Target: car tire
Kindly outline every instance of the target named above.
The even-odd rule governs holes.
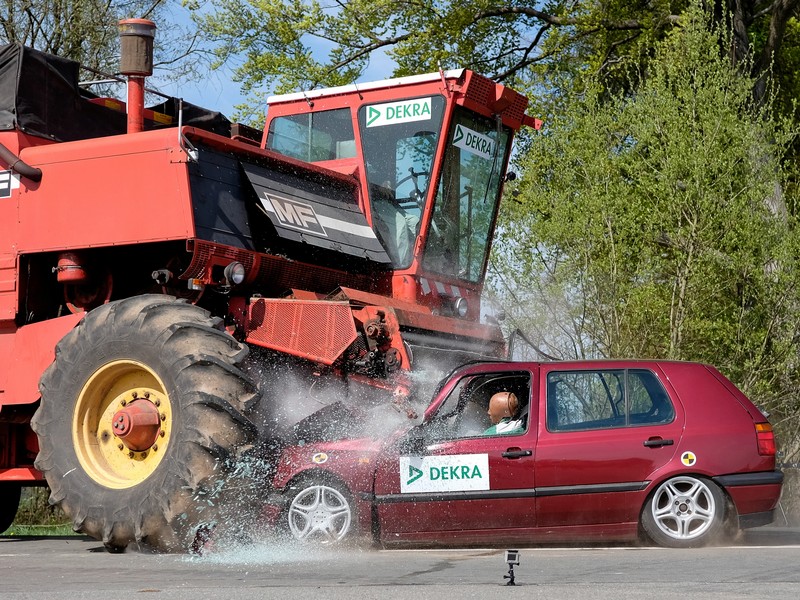
[[[199,526],[225,520],[218,495],[226,492],[224,482],[256,437],[256,429],[242,411],[259,397],[255,386],[238,367],[249,350],[219,328],[222,321],[201,308],[169,296],[145,295],[110,303],[87,313],[83,320],[57,344],[55,360],[40,379],[41,403],[31,423],[39,439],[40,450],[35,463],[50,485],[50,503],[59,505],[72,520],[73,529],[101,540],[110,552],[121,552],[131,542],[141,542],[159,551],[187,551]],[[136,451],[115,434],[115,412],[138,401],[161,421],[148,448]]]
[[[340,544],[355,538],[357,526],[356,512],[351,495],[342,484],[332,481],[328,477],[304,477],[287,487],[287,501],[283,519],[287,533],[296,540],[304,543],[320,545]]]
[[[21,495],[21,486],[14,483],[5,483],[0,486],[0,535],[4,532],[13,524],[19,507]]]
[[[672,478],[660,484],[648,498],[641,515],[641,524],[644,531],[653,542],[661,546],[675,548],[689,548],[707,545],[724,535],[728,508],[726,496],[716,484],[706,478],[685,475]]]

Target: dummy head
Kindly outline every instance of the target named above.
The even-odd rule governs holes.
[[[515,394],[504,391],[496,393],[492,396],[489,403],[488,414],[492,423],[497,424],[504,418],[517,418],[519,410],[519,402]]]

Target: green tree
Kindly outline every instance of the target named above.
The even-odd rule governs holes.
[[[675,27],[689,0],[606,1],[588,0],[551,0],[543,3],[526,0],[466,0],[456,3],[440,0],[402,2],[383,0],[336,0],[333,4],[314,0],[212,0],[210,4],[187,0],[204,34],[215,45],[219,61],[236,63],[236,75],[245,92],[286,91],[352,83],[362,74],[376,53],[386,53],[397,65],[392,75],[405,75],[445,68],[469,67],[500,81],[510,83],[550,100],[559,93],[551,76],[588,71],[602,75],[605,86],[614,89],[628,82],[624,75],[631,64],[640,64],[651,55],[653,44]],[[782,55],[787,26],[797,13],[800,0],[714,0],[711,4],[717,22],[733,22],[736,33],[721,50],[739,63],[746,62],[753,67],[758,94],[764,94],[766,81],[763,77],[775,57]]]
[[[769,102],[756,103],[751,93],[754,80],[744,77],[717,51],[728,39],[723,28],[709,27],[704,12],[693,8],[682,17],[682,25],[657,46],[647,74],[629,94],[602,101],[599,86],[589,86],[585,94],[571,96],[568,111],[548,126],[521,160],[524,174],[515,201],[505,203],[492,268],[499,295],[511,312],[510,324],[532,332],[533,343],[557,357],[649,357],[705,361],[716,365],[749,394],[787,418],[797,419],[800,387],[797,347],[800,331],[800,289],[797,284],[799,242],[794,220],[780,208],[783,179],[780,160],[792,137],[785,123],[774,120]]]

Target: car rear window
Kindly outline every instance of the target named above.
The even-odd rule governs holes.
[[[547,377],[547,409],[546,422],[548,430],[555,432],[612,428],[667,423],[674,419],[675,413],[672,403],[662,384],[651,370],[644,369],[620,369],[612,370],[570,371],[550,372]]]

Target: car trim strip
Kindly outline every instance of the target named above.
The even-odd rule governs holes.
[[[638,482],[563,486],[502,490],[420,493],[375,495],[375,502],[383,504],[403,502],[429,502],[463,500],[489,500],[552,496],[640,491],[647,487],[650,481]]]
[[[542,488],[537,488],[536,492],[538,496],[570,495],[596,493],[632,492],[644,490],[649,484],[649,480],[640,482],[628,482],[601,484],[597,484],[566,486],[557,486]]]
[[[731,487],[755,485],[768,485],[781,484],[784,478],[782,471],[776,471],[745,473],[741,473],[712,477],[712,480],[724,487]]]
[[[408,494],[388,494],[375,497],[375,502],[380,503],[415,502],[429,502],[463,500],[500,499],[509,498],[516,498],[533,497],[537,495],[536,490],[532,488],[526,489],[498,490],[465,491],[457,492],[406,493]]]

